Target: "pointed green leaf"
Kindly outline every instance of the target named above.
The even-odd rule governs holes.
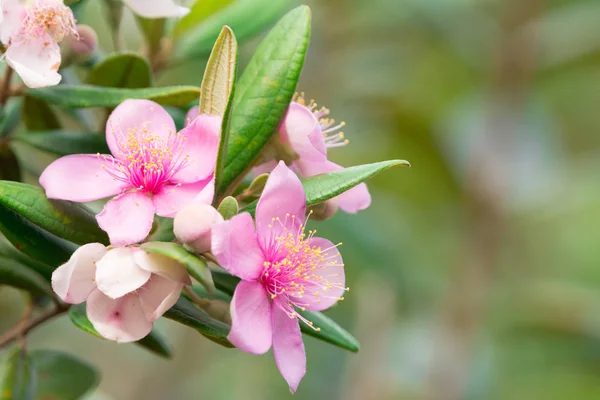
[[[292,99],[304,61],[309,41],[311,16],[310,9],[304,5],[293,10],[280,20],[259,46],[249,64],[239,80],[235,94],[231,116],[227,155],[221,180],[217,188],[218,197],[229,195],[238,181],[242,179],[278,127]]]
[[[49,104],[43,101],[30,96],[25,96],[23,103],[23,110],[22,112],[24,125],[30,130],[43,130],[60,129],[61,125],[55,113],[51,108]]]
[[[227,339],[229,333],[230,327],[222,322],[212,318],[196,307],[187,299],[180,297],[176,304],[163,315],[165,317],[195,329],[204,336],[213,341],[226,347],[233,347]]]
[[[109,243],[106,233],[99,228],[92,212],[82,205],[73,202],[47,199],[42,189],[31,185],[15,182],[0,181],[0,204],[14,211],[39,227],[59,237],[81,245],[93,242]]]
[[[200,92],[199,88],[192,86],[178,86],[153,88],[135,89],[111,88],[99,86],[85,85],[58,85],[56,86],[40,89],[29,89],[27,92],[30,96],[38,98],[53,104],[76,108],[99,107],[115,107],[125,100],[130,99],[149,99],[166,106],[183,106],[199,98]]]
[[[100,377],[98,371],[88,364],[68,354],[49,350],[38,350],[30,354],[30,359],[35,368],[37,379],[36,400],[69,400],[80,399],[87,393],[96,388],[99,383]]]
[[[16,260],[1,256],[0,257],[0,285],[6,285],[26,290],[35,294],[45,296],[52,296],[53,292],[47,281],[39,274],[25,265]]]
[[[56,131],[29,132],[13,135],[13,139],[25,143],[38,149],[59,155],[82,154],[94,154],[98,153],[105,154],[110,154],[104,135],[90,132],[55,130]]]
[[[205,56],[210,53],[213,43],[224,25],[230,26],[237,38],[241,42],[255,35],[265,29],[282,15],[292,4],[291,0],[234,0],[226,7],[219,9],[220,4],[215,5],[211,3],[224,3],[224,0],[206,0],[197,3],[188,16],[184,17],[176,27],[175,32],[178,39],[175,52],[177,57],[198,57]],[[210,16],[198,15],[204,11],[211,12]],[[202,10],[207,2],[206,9]]]
[[[334,172],[313,176],[302,180],[307,199],[307,206],[317,204],[337,196],[342,193],[363,182],[377,174],[392,167],[399,166],[410,166],[409,162],[402,160],[392,160],[357,166],[347,168]],[[243,208],[240,212],[248,212],[254,214],[258,200]]]
[[[36,374],[34,368],[27,355],[25,350],[20,348],[16,348],[0,359],[0,399],[5,400],[34,400],[36,388]]]
[[[215,289],[210,270],[205,261],[187,251],[186,249],[176,243],[160,242],[148,242],[141,245],[141,248],[145,251],[150,252],[164,256],[179,262],[187,268],[188,273],[211,292]]]
[[[95,66],[90,72],[87,79],[88,84],[107,87],[124,88],[145,88],[152,85],[152,73],[151,68],[147,60],[143,57],[136,53],[130,52],[123,52],[110,55]]]
[[[172,354],[170,349],[164,338],[158,332],[154,328],[148,336],[134,343],[164,358],[171,358]],[[86,313],[86,303],[80,303],[82,304],[72,305],[69,309],[68,314],[70,319],[75,326],[90,334],[99,338],[104,339],[95,329],[89,320]]]
[[[334,321],[323,314],[319,312],[300,311],[296,311],[308,320],[313,322],[313,326],[321,329],[318,331],[300,322],[300,326],[303,333],[353,352],[359,351],[359,343],[351,334],[341,327]],[[222,292],[230,296],[232,296],[240,279],[223,271],[213,271],[213,279],[218,290],[217,293]]]

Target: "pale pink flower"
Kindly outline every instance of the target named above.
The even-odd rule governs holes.
[[[325,239],[316,237],[313,231],[305,232],[306,197],[298,177],[281,161],[270,175],[256,210],[256,228],[249,213],[239,214],[230,220],[215,226],[212,231],[212,252],[222,267],[242,279],[236,289],[231,304],[232,327],[228,339],[237,347],[244,351],[255,354],[265,353],[272,345],[276,363],[281,373],[288,383],[292,392],[296,390],[306,371],[306,358],[299,325],[299,320],[313,327],[312,322],[306,320],[297,313],[295,309],[310,310],[325,310],[343,298],[345,278],[342,259],[336,245]]]
[[[60,50],[58,44],[66,37],[70,35],[77,36],[74,17],[70,8],[64,5],[63,0],[36,0],[25,5],[19,0],[2,0],[0,4],[2,19],[0,23],[0,41],[8,48],[3,56],[10,67],[14,69],[28,87],[35,88],[56,85],[61,81],[61,75],[57,72],[61,62]]]
[[[201,115],[179,133],[170,115],[159,104],[146,100],[127,100],[117,107],[110,116],[106,129],[106,139],[112,155],[71,155],[60,158],[48,166],[40,178],[40,183],[45,190],[48,198],[85,202],[118,195],[104,206],[104,210],[96,217],[100,227],[107,232],[113,245],[122,246],[138,242],[144,239],[151,230],[154,214],[172,218],[183,206],[193,203],[211,204],[214,193],[214,169],[219,142],[221,118],[217,116]]]
[[[216,209],[209,205],[203,204],[192,204],[185,207],[178,212],[174,219],[173,232],[178,240],[183,243],[197,253],[205,253],[211,251],[211,233],[212,229],[215,225],[224,221],[223,217]]]
[[[142,339],[152,330],[153,323],[175,304],[184,285],[190,285],[191,281],[184,266],[169,258],[158,254],[145,252],[142,248],[126,247],[108,249],[100,243],[92,243],[83,246],[76,250],[69,261],[55,270],[52,276],[52,286],[57,295],[64,301],[71,304],[77,304],[87,301],[86,308],[88,318],[98,333],[107,339],[119,342],[130,342]]]
[[[319,174],[340,171],[342,167],[328,160],[328,149],[345,146],[348,142],[345,138],[343,132],[338,131],[346,124],[342,123],[336,124],[334,120],[328,118],[329,110],[325,108],[318,109],[314,102],[306,103],[303,97],[297,95],[290,105],[286,115],[279,128],[281,145],[285,146],[292,150],[295,156],[290,166],[301,176],[305,178]],[[345,212],[354,213],[367,208],[370,204],[371,198],[366,185],[363,183],[343,193],[336,198],[337,202],[331,201],[329,207],[334,213],[338,206]],[[254,168],[255,175],[268,172],[275,167],[277,161],[269,161]]]
[[[132,11],[142,17],[152,19],[159,18],[178,17],[182,17],[189,13],[190,9],[179,5],[180,1],[172,0],[123,0],[123,3],[129,7]]]

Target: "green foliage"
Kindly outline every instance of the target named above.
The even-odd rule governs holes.
[[[136,89],[139,88],[146,88],[152,85],[153,80],[151,68],[147,60],[136,53],[130,52],[112,54],[101,62],[95,65],[93,69],[90,71],[86,82],[91,85],[107,87]]]
[[[22,113],[23,121],[28,130],[43,130],[60,129],[61,125],[56,114],[47,103],[34,97],[28,96],[24,96]]]
[[[221,181],[217,187],[217,196],[228,195],[232,188],[250,168],[275,131],[285,113],[295,91],[309,43],[311,14],[308,7],[303,6],[293,10],[280,20],[259,46],[246,69],[239,80],[234,98],[230,124],[230,129],[226,160]]]
[[[41,150],[55,154],[60,156],[74,154],[110,154],[104,135],[90,132],[57,130],[53,131],[30,131],[13,135],[13,139],[27,144]]]
[[[238,203],[234,197],[228,196],[219,204],[218,210],[225,220],[229,220],[239,212],[239,208]]]
[[[85,85],[60,85],[41,89],[28,90],[27,93],[31,96],[53,104],[77,108],[100,107],[116,107],[122,102],[128,99],[149,99],[166,106],[183,106],[198,98],[200,92],[197,87],[187,86],[163,87],[153,88],[133,89],[111,88],[99,86]]]
[[[4,256],[0,256],[0,285],[7,285],[26,290],[38,295],[45,296],[53,296],[53,292],[47,281],[39,274],[25,265],[16,260]]]
[[[36,375],[31,362],[25,350],[20,348],[15,348],[3,357],[0,361],[0,394],[2,399],[11,400],[33,400],[35,397],[36,383],[35,379]]]

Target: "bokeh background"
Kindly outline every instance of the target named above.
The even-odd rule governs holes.
[[[600,2],[593,0],[303,0],[314,11],[312,40],[299,88],[331,110],[335,119],[347,121],[348,146],[330,151],[333,160],[347,166],[397,158],[410,160],[413,168],[391,170],[369,181],[373,206],[355,216],[339,213],[331,220],[312,224],[326,237],[341,242],[350,290],[344,302],[326,312],[359,339],[362,348],[357,355],[305,337],[309,370],[294,399],[407,400],[528,400],[599,399],[600,391],[600,110]],[[158,325],[173,347],[174,359],[168,362],[133,346],[104,342],[78,330],[64,317],[32,332],[31,348],[56,348],[77,354],[102,370],[101,387],[88,398],[97,400],[234,399],[255,400],[292,398],[270,355],[254,356],[217,346],[191,330],[162,319]],[[205,60],[197,60],[163,71],[157,84],[199,84]],[[21,306],[17,292],[0,287],[1,329],[18,319]],[[112,49],[99,1],[86,3],[81,22],[93,25],[106,40],[100,43],[107,53]],[[126,14],[123,27],[128,34],[127,48],[137,49],[135,20]],[[243,43],[240,62],[243,68],[261,36]]]

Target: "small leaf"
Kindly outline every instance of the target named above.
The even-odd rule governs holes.
[[[277,24],[260,45],[238,83],[232,108],[227,154],[223,173],[216,192],[219,197],[228,195],[235,185],[246,173],[276,130],[288,107],[294,93],[304,61],[309,42],[311,14],[309,7],[301,6],[291,11]]]
[[[96,387],[99,383],[100,378],[98,371],[88,364],[70,355],[56,351],[46,350],[38,350],[30,353],[30,359],[35,368],[37,375],[37,387],[35,400],[70,400],[79,399]]]
[[[23,110],[22,112],[24,125],[30,130],[43,130],[60,129],[61,125],[55,113],[51,108],[48,103],[45,102],[30,96],[25,96],[23,103]]]
[[[152,85],[152,73],[151,68],[147,60],[136,53],[130,52],[123,52],[110,55],[92,69],[89,73],[87,80],[88,84],[106,87],[125,88],[135,89],[148,87]]]
[[[154,328],[148,336],[134,343],[164,358],[171,358],[172,354],[165,339]],[[89,320],[86,313],[86,303],[80,303],[82,304],[72,305],[69,309],[68,314],[70,319],[75,326],[88,333],[101,339],[104,339],[95,329]]]
[[[47,199],[42,189],[31,185],[15,182],[0,181],[0,204],[14,211],[39,227],[59,237],[81,245],[94,242],[109,243],[106,233],[98,227],[94,214],[82,205],[73,202]]]
[[[237,60],[237,43],[234,35],[230,28],[225,26],[216,41],[206,67],[201,87],[201,91],[199,109],[200,114],[224,115],[232,92],[236,76]]]
[[[177,57],[201,57],[209,54],[213,44],[224,25],[231,27],[239,42],[243,41],[257,34],[279,18],[292,4],[291,0],[237,0],[211,15],[199,24],[200,17],[194,23],[190,23],[183,18],[181,22],[181,27],[176,28],[176,34],[179,39],[176,45],[175,53]],[[189,15],[193,13],[195,8],[204,7],[205,1],[195,3],[198,7],[194,7]],[[212,3],[220,0],[211,0]],[[192,14],[189,19],[195,18]]]
[[[200,94],[199,88],[192,86],[179,86],[152,88],[136,89],[109,88],[105,87],[88,85],[58,85],[41,89],[29,89],[27,92],[30,96],[38,98],[50,103],[63,106],[79,108],[96,107],[116,107],[122,102],[128,99],[149,99],[166,106],[183,106],[197,99]]]
[[[353,336],[331,319],[319,312],[297,311],[308,320],[313,322],[314,326],[320,328],[320,332],[315,330],[303,323],[299,323],[303,333],[350,351],[355,352],[359,351],[359,343]],[[213,271],[213,279],[219,294],[219,290],[228,295],[232,296],[240,279],[225,272],[217,271]]]
[[[237,201],[234,197],[228,196],[221,202],[218,208],[219,213],[222,215],[225,220],[230,220],[233,216],[237,215],[239,208]]]
[[[36,374],[34,368],[27,355],[25,350],[20,348],[16,348],[1,359],[0,362],[0,398],[8,400],[32,400],[35,398],[36,384]]]
[[[7,143],[0,143],[0,179],[4,180],[15,181],[21,181],[21,170],[19,162],[16,156],[13,151]]]
[[[16,260],[1,256],[0,257],[0,285],[6,285],[26,290],[35,294],[46,296],[53,296],[53,291],[45,279],[39,274],[25,265]]]
[[[141,248],[145,251],[162,255],[172,259],[187,267],[188,273],[211,292],[213,292],[215,288],[210,270],[205,261],[190,253],[184,248],[176,243],[158,242],[148,242],[141,245]]]
[[[60,238],[37,226],[16,212],[0,203],[0,230],[9,241],[19,250],[25,254],[52,267],[56,267],[66,262],[75,250],[76,246]],[[43,276],[50,280],[51,273]]]
[[[180,297],[176,304],[163,315],[165,317],[195,329],[204,336],[213,341],[226,347],[233,347],[227,339],[229,333],[230,327],[222,322],[215,320],[194,306],[191,302],[184,298]]]
[[[323,174],[316,175],[302,180],[307,199],[307,206],[317,204],[337,196],[342,193],[363,182],[377,174],[392,167],[399,166],[410,166],[409,162],[402,160],[392,160],[375,163],[351,167],[339,171]],[[258,200],[243,208],[240,212],[248,212],[253,215],[255,211]]]
[[[57,130],[56,131],[28,132],[14,135],[13,139],[27,144],[44,151],[59,155],[82,154],[94,154],[98,153],[105,154],[110,154],[104,135],[88,132]]]

